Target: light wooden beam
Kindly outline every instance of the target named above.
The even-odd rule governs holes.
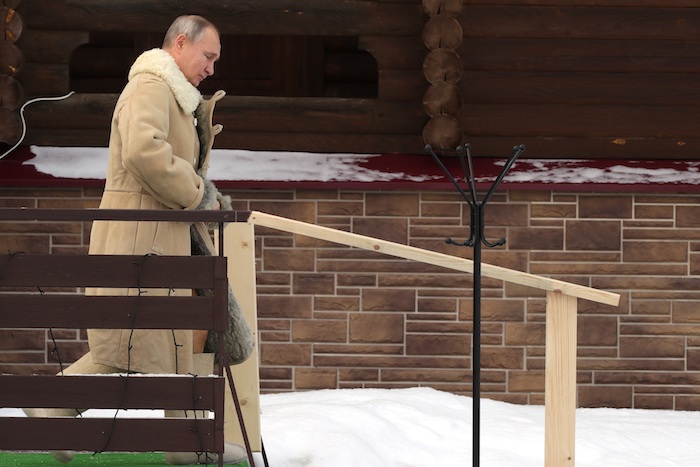
[[[276,216],[256,211],[252,211],[249,221],[253,224],[342,244],[389,255],[422,262],[464,272],[473,273],[473,261],[441,253],[334,229]],[[553,292],[560,292],[567,295],[609,305],[618,306],[620,297],[618,294],[522,272],[489,264],[482,264],[482,275],[488,277]]]
[[[256,277],[254,227],[251,223],[231,222],[224,230],[224,252],[227,257],[227,265],[230,285],[243,311],[244,317],[254,334],[255,346],[253,353],[244,363],[231,366],[232,374],[252,452],[261,452],[261,437],[259,364],[258,360],[259,350],[257,324]],[[230,387],[227,382],[226,386],[224,440],[244,446],[242,432],[238,421]]]

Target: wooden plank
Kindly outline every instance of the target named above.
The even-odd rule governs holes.
[[[225,331],[226,325],[217,330],[212,312],[215,302],[214,297],[172,296],[123,296],[117,297],[45,294],[41,295],[0,295],[0,328],[29,328],[108,329],[203,329]]]
[[[70,450],[95,452],[112,451],[143,452],[157,451],[210,452],[219,451],[223,446],[218,449],[214,438],[215,428],[213,419],[181,419],[93,418],[89,417],[73,418],[17,418],[1,417],[0,422],[0,431],[3,435],[0,439],[0,450]]]
[[[578,39],[663,40],[697,40],[700,36],[700,29],[692,26],[700,23],[700,8],[651,8],[564,6],[552,6],[476,5],[466,6],[459,18],[465,38],[478,37],[557,38]]]
[[[87,31],[67,30],[39,30],[25,29],[16,44],[22,51],[24,57],[27,62],[41,63],[68,64],[75,49],[81,45],[89,42],[89,34]]]
[[[214,410],[216,401],[215,394],[217,384],[223,387],[224,379],[216,376],[198,377],[180,375],[176,376],[132,375],[108,375],[32,376],[0,375],[0,383],[3,407],[44,408],[66,408],[135,409]]]
[[[251,355],[245,362],[231,367],[233,378],[241,408],[246,429],[252,451],[262,452],[260,387],[259,366],[259,351],[257,319],[256,276],[254,225],[248,223],[235,223],[227,226],[224,231],[225,255],[228,259],[230,269],[237,271],[236,277],[230,279],[230,285],[239,302],[245,318],[254,335],[255,347]],[[242,431],[238,422],[230,386],[227,383],[225,403],[225,441],[244,445]]]
[[[225,131],[217,137],[217,146],[254,150],[295,151],[302,151],[326,153],[347,153],[366,154],[389,153],[420,154],[424,153],[425,144],[419,131],[413,134],[360,134],[317,133],[261,132],[237,132],[228,127],[229,132]],[[426,113],[425,121],[429,119]]]
[[[67,94],[70,90],[69,68],[68,64],[37,63],[33,62],[23,64],[17,77],[22,83],[29,98],[37,96],[59,96]]]
[[[700,120],[700,107],[681,106],[605,105],[586,105],[570,106],[563,104],[548,105],[488,104],[479,103],[465,106],[457,117],[466,135],[477,136],[516,136],[607,138],[614,139],[649,138],[677,138],[682,141],[686,138],[694,138],[697,134],[695,122]]]
[[[577,301],[575,297],[566,295],[557,291],[547,291],[546,318],[545,375],[545,467],[575,466],[576,370],[577,328]]]
[[[224,125],[224,130],[216,139],[215,148],[230,148],[254,150],[287,151],[302,151],[328,153],[390,153],[423,154],[425,145],[421,135],[422,130],[407,134],[348,134],[308,132],[263,131],[238,131],[235,122]],[[25,140],[26,145],[93,147],[106,147],[109,139],[109,128],[98,130],[31,129]],[[425,118],[427,123],[428,117],[426,113]]]
[[[401,37],[379,36],[363,36],[358,39],[358,45],[360,49],[368,51],[375,58],[378,71],[389,70],[398,70],[402,69],[411,70],[420,70],[425,57],[429,51],[423,42],[419,35],[415,36]]]
[[[697,7],[697,0],[576,0],[576,5],[581,6],[597,6],[606,7],[610,6],[627,7],[665,7],[670,8]],[[525,6],[536,5],[549,5],[558,6],[562,5],[562,0],[507,0],[509,5]],[[471,5],[504,5],[504,0],[465,0],[464,3]]]
[[[616,40],[536,38],[526,39],[484,37],[464,39],[457,51],[465,63],[465,70],[542,71],[597,71],[618,72],[695,73],[700,71],[700,44],[696,41],[640,40]]]
[[[14,255],[2,255],[3,265],[0,287],[62,287],[73,286],[96,287],[121,287],[212,288],[216,277],[221,276],[226,277],[226,266],[224,258],[195,256],[81,255],[26,255],[21,253]]]
[[[316,132],[375,134],[398,134],[420,132],[426,118],[420,100],[406,103],[388,102],[373,99],[301,98],[228,96],[216,104],[214,122],[223,124],[225,129],[241,131],[307,132],[311,128]],[[25,114],[30,128],[109,129],[111,115],[118,95],[82,94],[59,101],[39,102],[26,109]],[[397,114],[403,118],[397,119]]]
[[[466,259],[361,235],[320,226],[255,211],[250,215],[250,220],[253,224],[351,246],[392,256],[400,257],[459,271],[473,273],[473,261]],[[555,291],[568,295],[610,305],[617,306],[619,302],[619,294],[612,293],[591,288],[488,264],[482,264],[482,272],[483,276],[549,291]]]
[[[73,2],[69,0],[31,0],[21,5],[19,10],[28,27],[36,29],[54,29],[58,23],[64,29],[103,31],[121,30],[162,32],[166,30],[174,17],[184,14],[200,14],[214,21],[222,33],[245,34],[338,35],[362,35],[385,31],[391,35],[418,35],[423,27],[422,9],[419,4],[398,4],[345,0],[311,0],[301,3],[295,0],[239,0],[235,2],[222,2],[214,0],[203,0],[193,4],[182,4],[165,0],[147,0],[124,2],[115,2],[111,0],[96,0],[88,2]]]
[[[573,105],[630,106],[638,107],[661,106],[696,107],[700,105],[700,101],[688,98],[697,92],[697,75],[689,73],[644,73],[554,72],[504,71],[467,71],[457,84],[467,107],[475,103],[502,104],[532,104],[536,105],[557,104]],[[402,76],[398,80],[408,84],[408,77]]]

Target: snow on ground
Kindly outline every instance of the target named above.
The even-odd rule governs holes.
[[[415,466],[462,467],[472,465],[472,399],[428,388],[404,389],[339,389],[261,395],[262,435],[270,467],[388,467]],[[577,409],[576,442],[576,467],[700,467],[700,412],[629,409]],[[542,467],[544,463],[544,407],[517,405],[481,399],[480,465],[484,467]],[[157,411],[127,411],[120,414],[129,417],[163,415]],[[0,416],[22,416],[18,409],[0,409]],[[87,411],[86,416],[112,416],[113,411]],[[262,457],[256,454],[256,466],[263,466]]]

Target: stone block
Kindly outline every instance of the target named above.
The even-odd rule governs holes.
[[[382,288],[380,289],[363,289],[362,294],[362,306],[365,311],[391,311],[412,312],[416,311],[416,291],[411,289],[398,289]]]
[[[353,232],[362,235],[402,244],[408,244],[408,223],[406,218],[353,218]]]
[[[504,369],[524,369],[524,353],[522,349],[517,347],[489,346],[483,346],[480,351],[482,368]]]
[[[484,225],[489,227],[504,226],[525,226],[529,225],[530,215],[529,205],[525,204],[512,203],[504,204],[493,203],[486,206],[484,210]],[[465,214],[470,215],[469,210],[465,209]],[[468,217],[465,221],[465,225],[469,225]]]
[[[289,250],[277,249],[266,249],[263,254],[263,259],[266,271],[315,271],[315,252],[310,249],[293,249]]]
[[[685,358],[685,337],[666,337],[660,336],[646,337],[642,336],[634,337],[623,337],[620,338],[620,356],[624,358]]]
[[[617,318],[613,316],[591,316],[579,314],[577,322],[577,340],[579,346],[616,346],[618,334],[617,325]]]
[[[633,210],[633,197],[628,195],[621,196],[615,195],[583,195],[579,197],[579,218],[596,218],[623,219],[632,218]]]
[[[257,297],[257,306],[258,316],[262,318],[305,318],[307,319],[312,317],[312,297],[308,296],[288,296],[266,295],[261,295]]]
[[[545,345],[545,323],[506,323],[505,332],[505,341],[506,345]]]
[[[512,371],[509,376],[508,383],[508,391],[513,393],[532,392],[544,392],[545,386],[545,376],[543,371]]]
[[[291,344],[263,343],[260,347],[260,356],[262,365],[280,365],[303,366],[312,366],[312,344]]]
[[[349,317],[349,342],[356,343],[402,343],[404,340],[404,314],[372,313],[352,313]]]
[[[311,273],[307,274],[303,273],[297,273],[293,275],[293,289],[294,294],[331,295],[335,292],[335,277],[333,274]]]
[[[338,384],[338,379],[337,370],[331,369],[299,368],[295,368],[294,382],[296,390],[335,389]]]
[[[420,196],[417,194],[402,194],[384,193],[381,192],[377,193],[367,193],[365,204],[365,215],[370,216],[409,216],[411,217],[419,215]]]
[[[623,254],[623,262],[627,263],[646,262],[664,263],[669,262],[681,262],[686,263],[688,260],[688,249],[687,242],[659,241],[625,241],[622,248]]]
[[[631,387],[627,386],[613,386],[597,385],[593,386],[583,385],[578,387],[578,407],[601,408],[605,407],[612,408],[631,408],[633,405],[633,392]]]
[[[406,336],[406,351],[407,355],[461,355],[466,356],[471,354],[470,345],[470,336],[437,334],[424,334],[414,335],[410,334]]]
[[[44,350],[46,347],[46,332],[42,329],[23,330],[17,329],[0,329],[0,351],[6,351],[10,350],[15,351],[19,350],[28,351]]]
[[[572,221],[567,221],[566,228],[566,244],[568,250],[599,250],[608,251],[620,249],[621,235],[621,226],[620,222],[614,221]]]
[[[564,246],[564,233],[562,229],[556,228],[511,228],[506,239],[510,249],[525,250],[563,250]]]
[[[679,228],[692,228],[694,229],[700,227],[700,206],[696,204],[697,205],[680,205],[676,206],[676,226]]]
[[[292,324],[292,339],[296,342],[346,342],[347,334],[347,325],[345,320],[329,320],[316,319],[312,320],[294,320]]]

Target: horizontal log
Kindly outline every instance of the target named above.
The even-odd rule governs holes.
[[[465,142],[469,142],[473,148],[473,156],[478,157],[494,157],[505,158],[510,155],[511,149],[514,145],[523,144],[527,147],[525,155],[529,158],[560,159],[615,159],[626,160],[653,159],[676,160],[684,159],[689,160],[700,160],[700,138],[685,138],[681,139],[667,138],[650,138],[560,137],[523,135],[491,136],[466,135]]]
[[[419,133],[425,120],[420,99],[421,93],[414,102],[405,103],[389,102],[371,99],[297,98],[267,97],[249,97],[227,96],[217,104],[213,121],[223,124],[226,131],[305,132],[312,128],[314,132],[329,132],[363,134],[394,134]],[[27,108],[25,114],[29,128],[103,129],[108,130],[116,95],[88,94],[77,94],[63,101],[39,102]]]
[[[399,101],[411,102],[422,101],[422,96],[431,84],[419,68],[414,70],[387,70],[381,73],[379,79],[379,98],[388,101]],[[435,82],[445,82],[443,79]]]
[[[20,140],[22,133],[22,122],[18,111],[5,108],[0,108],[0,141],[9,145],[14,145]]]
[[[457,51],[464,61],[466,70],[542,71],[643,72],[696,73],[700,72],[700,63],[697,59],[700,54],[700,42],[696,41],[580,39],[576,40],[549,38],[524,39],[520,38],[471,38],[462,42]]]
[[[216,139],[220,142],[220,147],[228,147],[255,150],[286,151],[302,151],[326,153],[355,153],[359,154],[396,153],[403,153],[408,154],[423,153],[424,145],[421,133],[401,135],[394,134],[378,135],[323,133],[289,133],[275,132],[271,133],[251,132],[225,132]]]
[[[88,43],[90,39],[90,33],[86,31],[54,30],[35,30],[25,28],[21,38],[17,42],[17,47],[19,47],[27,62],[48,63],[68,63],[72,54],[80,45]]]
[[[698,6],[696,0],[576,0],[576,5],[583,6],[597,6],[606,7],[610,6],[623,7],[662,7],[673,8],[694,7]],[[562,0],[509,0],[507,4],[518,6],[545,5],[562,6]],[[503,0],[467,0],[467,3],[475,5],[503,5]]]
[[[513,136],[518,135],[548,137],[604,137],[619,140],[634,138],[675,138],[680,140],[697,137],[697,127],[695,122],[700,121],[700,107],[680,106],[602,105],[579,105],[574,107],[564,104],[544,105],[492,104],[482,104],[465,104],[458,117],[466,135],[479,136]]]
[[[70,90],[69,66],[66,64],[61,64],[26,62],[22,67],[17,77],[24,87],[26,94],[29,98],[40,96],[44,97],[49,96],[59,96],[67,94]]]
[[[147,0],[124,2],[116,2],[109,0],[94,0],[87,2],[76,2],[68,0],[32,0],[23,3],[19,9],[28,27],[36,29],[66,29],[100,31],[137,31],[164,32],[175,17],[184,14],[200,14],[212,20],[223,34],[328,35],[364,35],[384,32],[388,35],[415,35],[420,33],[424,19],[421,4],[400,4],[345,0],[312,0],[301,3],[295,0],[241,0],[234,2],[222,2],[215,0],[201,0],[195,4],[174,2],[166,0]]]
[[[215,148],[231,148],[255,150],[284,151],[302,151],[328,153],[422,153],[424,146],[420,130],[414,134],[351,134],[306,132],[256,131],[236,132],[228,125],[221,134],[217,136]],[[93,147],[107,147],[109,138],[109,128],[96,130],[66,129],[39,129],[30,129],[24,141],[27,145]],[[429,118],[426,113],[425,122]]]
[[[465,73],[462,79],[457,83],[466,104],[526,104],[543,105],[550,104],[615,106],[624,105],[645,107],[650,106],[669,106],[690,107],[699,106],[697,75],[685,73],[602,73],[499,71],[470,71]]]
[[[700,24],[700,9],[695,8],[643,7],[632,8],[628,7],[564,6],[512,5],[476,5],[472,4],[465,7],[459,18],[465,38],[477,37],[550,38],[584,39],[657,40],[698,40],[700,36],[700,28],[689,26]]]
[[[0,431],[4,432],[0,440],[0,450],[70,450],[96,452],[109,451],[145,452],[152,451],[217,452],[217,444],[214,437],[215,427],[215,420],[176,419],[94,418],[0,418]],[[223,432],[219,441],[223,444]]]
[[[599,72],[583,73],[562,71],[558,72],[514,71],[465,71],[456,84],[466,104],[517,104],[540,105],[553,104],[614,106],[619,105],[692,107],[699,105],[696,75],[689,73],[608,73]],[[430,88],[430,83],[416,71],[384,71],[380,77],[380,98],[389,101],[400,101],[404,99],[414,99]]]
[[[178,256],[83,255],[28,255],[20,253],[0,255],[3,266],[0,287],[67,287],[74,286],[95,287],[99,286],[108,287],[199,288],[203,289],[212,288],[222,277],[226,279],[226,264],[223,257]]]
[[[3,389],[2,398],[4,407],[41,408],[75,408],[122,409],[164,409],[215,410],[217,385],[224,384],[220,376],[197,377],[180,375],[176,376],[165,376],[119,375],[106,375],[35,376],[4,375],[0,376],[0,385]]]
[[[368,51],[375,59],[377,63],[377,67],[380,72],[384,70],[413,70],[420,69],[423,61],[429,51],[424,44],[420,36],[404,37],[374,36],[363,36],[358,39],[358,45],[360,49]]]
[[[116,297],[69,295],[26,295],[14,294],[12,295],[0,295],[0,328],[52,328],[85,329],[195,329],[225,331],[225,327],[218,330],[212,313],[215,303],[213,297],[171,296],[122,296]]]

